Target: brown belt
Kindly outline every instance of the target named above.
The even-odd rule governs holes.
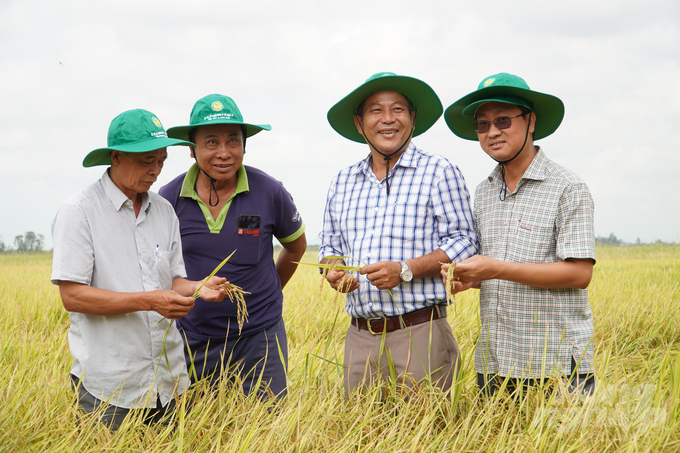
[[[431,306],[399,316],[395,316],[371,319],[359,318],[351,318],[351,324],[360,329],[369,331],[371,334],[378,335],[384,332],[388,333],[402,328],[409,327],[433,320],[445,317],[446,315],[444,310],[442,316],[440,316],[440,310],[435,306]]]

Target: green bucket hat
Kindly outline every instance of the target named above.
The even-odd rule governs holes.
[[[418,79],[389,72],[381,72],[371,76],[361,85],[334,105],[328,112],[327,119],[334,130],[344,137],[356,142],[365,143],[363,136],[357,131],[354,120],[359,104],[372,94],[382,91],[395,91],[406,97],[413,105],[417,112],[415,128],[413,132],[413,137],[420,135],[429,129],[441,116],[443,109],[440,99],[430,86]]]
[[[530,90],[525,81],[518,76],[506,73],[500,73],[485,78],[479,85],[477,90],[463,97],[447,108],[444,115],[446,123],[454,134],[464,139],[478,141],[477,134],[472,125],[476,111],[480,105],[493,101],[523,106],[531,109],[536,115],[536,122],[534,136],[536,140],[549,136],[558,128],[564,116],[564,105],[560,99],[554,96]]]
[[[169,138],[159,119],[151,112],[141,109],[136,109],[123,112],[112,120],[108,132],[107,147],[93,150],[83,159],[83,167],[90,167],[100,165],[111,165],[110,151],[120,151],[132,153],[142,153],[156,150],[170,146],[181,145],[193,146],[193,143]]]
[[[168,135],[173,138],[188,140],[189,132],[193,129],[199,126],[217,124],[233,124],[246,126],[246,138],[256,134],[263,130],[271,131],[271,126],[267,124],[256,125],[243,122],[243,117],[235,102],[230,97],[218,94],[211,94],[200,99],[195,103],[190,116],[190,124],[186,126],[178,126],[168,129]]]

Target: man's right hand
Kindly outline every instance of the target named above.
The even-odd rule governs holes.
[[[194,298],[183,296],[172,290],[157,290],[148,293],[152,295],[151,310],[155,311],[167,319],[178,319],[187,315],[194,306],[195,302]]]
[[[343,293],[347,293],[351,292],[355,290],[359,287],[358,277],[353,277],[347,271],[335,269],[331,269],[326,273],[326,278],[332,288],[339,292]]]

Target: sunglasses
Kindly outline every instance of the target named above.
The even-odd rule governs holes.
[[[475,131],[479,133],[485,133],[489,131],[492,122],[496,128],[500,130],[510,128],[512,123],[511,120],[518,117],[526,115],[522,113],[514,117],[502,116],[494,119],[490,121],[485,120],[477,121],[473,121],[472,125]]]

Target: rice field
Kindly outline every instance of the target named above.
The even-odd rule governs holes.
[[[4,377],[0,386],[0,451],[80,452],[98,451],[353,452],[467,451],[576,452],[651,452],[680,450],[680,245],[649,245],[641,246],[600,248],[589,295],[595,318],[596,394],[588,399],[563,394],[547,397],[532,389],[526,399],[516,402],[504,395],[491,399],[478,398],[473,365],[473,352],[479,326],[476,290],[458,296],[448,318],[460,345],[464,360],[458,383],[449,397],[424,384],[408,401],[391,387],[383,400],[378,385],[360,398],[344,400],[341,368],[344,336],[349,319],[343,310],[344,300],[322,282],[316,268],[302,265],[286,289],[284,316],[289,334],[289,397],[280,407],[241,395],[238,389],[220,385],[212,395],[197,387],[186,394],[195,398],[191,410],[184,410],[185,399],[169,426],[147,426],[132,420],[115,433],[78,417],[68,379],[71,360],[67,339],[68,317],[61,304],[56,287],[49,282],[51,255],[0,255],[0,368]],[[315,261],[315,254],[310,251],[303,261]]]

